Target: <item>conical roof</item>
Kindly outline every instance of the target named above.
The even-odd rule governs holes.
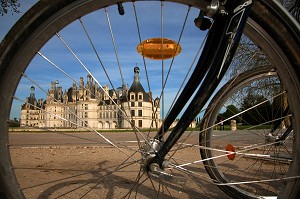
[[[140,77],[139,73],[140,73],[139,67],[135,67],[134,70],[134,80],[128,91],[128,94],[130,98],[130,93],[135,93],[135,100],[136,100],[140,99],[138,98],[138,94],[141,93],[143,94],[143,101],[150,102],[150,97],[148,93],[146,93],[143,87],[140,82]]]

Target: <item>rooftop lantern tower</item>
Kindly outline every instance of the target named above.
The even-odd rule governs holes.
[[[30,98],[34,99],[35,97],[35,87],[33,86],[31,86],[30,91]]]
[[[140,71],[139,67],[134,67],[134,82],[139,82],[140,80]]]

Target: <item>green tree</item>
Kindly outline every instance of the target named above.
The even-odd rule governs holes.
[[[0,8],[0,13],[3,17],[3,15],[8,13],[9,11],[9,10],[13,13],[17,13],[21,12],[19,10],[20,5],[19,0],[1,0],[0,3],[1,3]]]
[[[300,21],[300,0],[279,0],[283,5],[283,6],[287,8],[287,9],[295,18],[299,23]]]
[[[224,113],[220,114],[220,116],[223,120],[231,117],[239,113],[241,111],[234,105],[230,105],[226,107],[226,111]],[[232,120],[236,120],[237,123],[241,122],[241,118],[238,116],[233,118],[232,119]],[[229,121],[224,122],[227,124],[228,124],[231,122]]]
[[[10,120],[9,125],[9,127],[20,127],[20,121],[16,118],[12,119],[14,120]]]
[[[242,118],[243,122],[247,124],[254,125],[260,124],[265,122],[270,121],[270,120],[272,116],[272,103],[263,96],[258,94],[248,94],[244,99],[241,107],[241,111],[247,110],[246,112],[242,114]],[[255,108],[252,107],[256,106],[255,107]]]

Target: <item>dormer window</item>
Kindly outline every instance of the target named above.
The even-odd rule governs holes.
[[[138,93],[138,100],[141,101],[143,100],[143,94],[142,93]]]
[[[130,93],[130,100],[135,100],[135,94],[134,93]]]

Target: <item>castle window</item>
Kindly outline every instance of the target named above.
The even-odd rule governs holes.
[[[130,99],[133,100],[135,99],[135,94],[133,93],[130,94]]]
[[[142,102],[138,102],[138,106],[141,107],[142,107]]]
[[[135,106],[135,102],[131,102],[131,107],[134,107]]]
[[[143,100],[143,94],[139,93],[138,96],[138,98],[139,100]]]
[[[138,116],[142,116],[142,110],[138,110]]]
[[[138,127],[142,127],[142,120],[138,120]]]
[[[131,110],[131,116],[135,116],[135,110]]]

